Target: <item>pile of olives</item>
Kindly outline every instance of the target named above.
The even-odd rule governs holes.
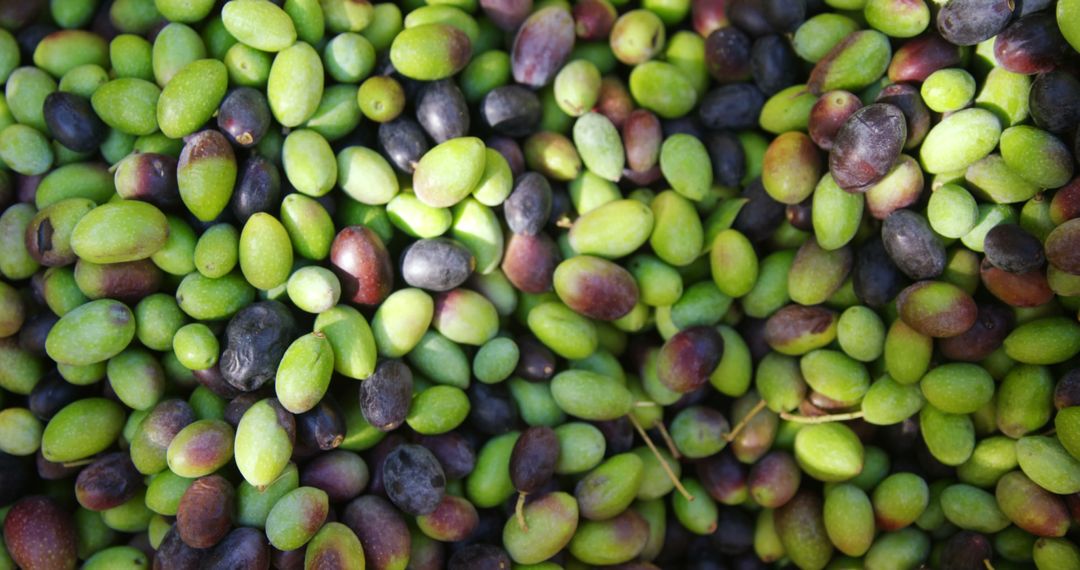
[[[365,570],[692,570],[821,569],[1080,570],[1080,0],[0,0],[0,570]]]

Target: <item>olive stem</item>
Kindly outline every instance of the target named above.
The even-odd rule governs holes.
[[[844,421],[862,418],[864,414],[862,410],[854,412],[839,414],[816,416],[806,416],[785,412],[781,412],[780,417],[785,420],[797,423],[809,424],[813,424]]]
[[[662,421],[657,421],[656,428],[659,432],[673,458],[677,460],[681,459],[682,455],[678,450],[670,434]]]
[[[694,501],[694,496],[689,493],[679,480],[672,470],[666,459],[659,452],[655,445],[642,426],[632,414],[628,414],[627,416],[632,424],[644,441],[654,455],[659,461],[661,466],[678,491],[689,501]]]
[[[987,570],[995,570],[994,567],[989,559],[983,559],[983,563]]]
[[[521,529],[526,532],[529,530],[525,520],[523,511],[525,504],[526,492],[519,492],[518,498],[516,503],[515,510],[517,521]]]
[[[733,441],[755,416],[765,408],[766,404],[765,399],[760,399],[744,418],[739,421],[729,433],[723,435],[724,440],[728,442]]]
[[[69,462],[61,463],[62,466],[66,468],[79,467],[87,465],[94,462],[95,457],[91,457],[83,459]]]

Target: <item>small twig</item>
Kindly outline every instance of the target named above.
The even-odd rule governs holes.
[[[765,400],[763,398],[750,410],[748,414],[741,419],[729,433],[723,435],[725,441],[729,442],[733,441],[755,416],[765,408],[766,404]]]
[[[525,504],[526,492],[519,492],[518,498],[516,504],[515,510],[518,523],[521,529],[526,532],[529,530],[525,520],[523,511]]]
[[[677,460],[681,459],[682,455],[678,450],[670,434],[662,421],[658,421],[655,426],[655,427],[659,432],[673,458]]]
[[[983,563],[987,570],[995,570],[995,569],[990,560],[988,559],[983,559]]]
[[[862,418],[863,416],[863,411],[861,411],[839,414],[816,416],[806,416],[785,412],[781,412],[780,417],[785,420],[797,423],[810,424],[814,424],[845,421]]]
[[[694,497],[686,490],[672,470],[666,459],[660,453],[641,425],[632,414],[628,414],[627,417],[643,439],[650,450],[656,456],[659,461],[661,466],[678,491],[689,501],[693,501]]]

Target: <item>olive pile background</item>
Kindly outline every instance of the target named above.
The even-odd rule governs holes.
[[[1080,176],[1080,0],[402,0],[0,0],[0,569],[293,570],[823,569],[1080,570]]]

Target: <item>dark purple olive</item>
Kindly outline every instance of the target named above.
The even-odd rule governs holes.
[[[714,327],[698,326],[684,329],[667,340],[662,347],[658,356],[657,366],[660,381],[670,389],[682,393],[687,393],[705,384],[713,371],[718,365],[723,352],[724,343],[722,338]]]
[[[1011,273],[1025,273],[1040,268],[1046,260],[1042,244],[1037,238],[1016,224],[999,224],[991,229],[986,235],[984,241],[984,250],[987,260],[996,267]]]
[[[545,86],[553,80],[569,56],[575,41],[574,20],[568,9],[560,5],[550,5],[533,12],[518,29],[511,50],[511,67],[514,80],[527,87],[537,88]]]
[[[1035,12],[1042,11],[1054,3],[1054,0],[1015,0],[1014,16],[1018,18]]]
[[[383,483],[383,475],[382,468],[386,458],[393,450],[406,442],[405,436],[400,433],[390,433],[384,438],[373,448],[365,455],[365,460],[369,466],[370,476],[369,488],[371,492],[385,495],[385,491]]]
[[[1080,129],[1077,129],[1077,132],[1075,138],[1073,150],[1073,156],[1079,160],[1080,160]],[[1078,183],[1077,186],[1080,186]]]
[[[48,334],[60,318],[51,312],[44,312],[27,317],[18,333],[18,343],[20,348],[34,355],[41,357],[47,356],[47,352],[45,347]]]
[[[51,23],[40,22],[42,23],[32,23],[18,30],[15,38],[21,52],[22,60],[29,63],[33,61],[33,56],[39,43],[47,36],[60,30]],[[31,0],[26,3],[34,7],[28,9],[29,14],[36,14],[45,3],[40,0]],[[24,23],[33,17],[30,15]],[[22,2],[15,2],[12,4],[22,4]],[[6,1],[4,5],[9,4]]]
[[[268,387],[263,387],[255,391],[242,393],[229,401],[224,410],[223,419],[235,428],[237,427],[244,414],[256,403],[272,395]]]
[[[237,312],[230,320],[225,333],[226,340],[218,365],[225,380],[236,389],[246,392],[257,390],[275,377],[278,365],[283,354],[297,334],[296,323],[289,309],[277,301],[261,301],[250,305]]]
[[[893,105],[877,103],[861,108],[851,115],[837,133],[829,158],[829,169],[836,183],[842,188],[849,191],[864,191],[885,176],[895,163],[906,141],[907,132],[905,118],[901,110]]]
[[[391,502],[405,513],[416,516],[429,514],[436,509],[445,494],[446,477],[441,465],[432,453],[424,447],[413,444],[404,444],[391,451],[382,466],[383,482],[386,493]]]
[[[522,175],[525,171],[525,159],[521,147],[516,140],[507,136],[496,135],[490,137],[485,141],[488,148],[496,151],[506,160],[512,173],[516,177]]]
[[[348,501],[360,495],[369,484],[370,474],[367,464],[356,452],[338,449],[325,453],[321,453],[301,467],[300,478],[301,485],[318,488],[326,492],[331,502],[336,503]]]
[[[460,479],[472,472],[475,466],[476,456],[475,451],[468,438],[455,431],[434,435],[417,435],[415,442],[427,448],[436,458],[443,467],[448,480]]]
[[[729,83],[745,81],[751,78],[751,59],[752,41],[748,35],[735,26],[715,29],[706,39],[705,46],[705,62],[712,77],[720,83]]]
[[[716,532],[710,535],[712,545],[720,553],[728,556],[740,554],[747,552],[752,548],[754,540],[754,521],[748,513],[741,508],[719,508]]]
[[[661,121],[662,131],[665,139],[678,134],[685,134],[699,139],[704,137],[705,133],[702,122],[690,115],[674,118],[666,118]]]
[[[512,564],[511,559],[503,549],[489,544],[473,544],[456,551],[448,561],[447,570],[505,570],[510,568]]]
[[[95,113],[88,100],[76,94],[56,90],[45,98],[42,111],[47,127],[55,140],[67,148],[77,152],[89,152],[97,149],[108,133],[108,129]]]
[[[910,210],[902,209],[894,212],[887,217],[882,224],[881,237],[890,259],[910,278],[914,280],[931,279],[940,275],[944,270],[946,262],[946,250],[940,238],[933,231],[923,216]]]
[[[785,205],[771,198],[765,190],[759,178],[747,185],[741,196],[748,199],[738,214],[733,224],[733,228],[741,232],[754,243],[759,243],[769,238],[784,219],[785,215]]]
[[[1031,116],[1039,127],[1060,135],[1066,134],[1080,122],[1080,80],[1068,73],[1061,71],[1052,71],[1038,76],[1032,84],[1029,94],[1029,104]]]
[[[560,452],[559,439],[552,428],[544,426],[537,426],[526,429],[517,440],[512,451],[509,466],[510,476],[515,488],[522,493],[531,493],[536,491],[549,481],[554,475]]]
[[[36,417],[43,421],[47,421],[61,409],[74,401],[91,396],[92,387],[77,386],[66,381],[57,372],[50,372],[45,375],[35,386],[27,398],[27,406]]]
[[[541,231],[549,218],[552,207],[552,189],[546,178],[541,174],[534,172],[528,172],[515,180],[513,190],[503,205],[506,222],[511,231],[518,234],[535,235]]]
[[[478,431],[490,435],[495,435],[507,432],[515,428],[518,420],[518,411],[515,403],[507,387],[502,384],[488,384],[477,382],[468,387],[467,394],[470,404],[469,424]]]
[[[886,103],[898,107],[903,113],[907,130],[907,140],[904,147],[908,149],[918,146],[929,131],[931,124],[931,115],[922,98],[919,89],[909,84],[899,83],[885,86],[879,93],[876,100],[877,103]]]
[[[632,423],[625,416],[613,420],[593,422],[593,425],[599,429],[604,436],[606,445],[605,450],[605,457],[609,457],[630,451],[634,446],[636,433]]]
[[[575,32],[578,38],[588,41],[599,40],[607,40],[618,14],[614,6],[606,0],[580,0],[574,4],[573,13],[575,24]]]
[[[265,533],[258,529],[247,527],[241,527],[233,530],[212,550],[202,563],[202,568],[209,570],[265,570],[269,568],[271,555],[270,546]]]
[[[270,109],[266,98],[261,91],[248,87],[240,87],[231,91],[224,99],[219,107],[216,120],[219,129],[235,144],[244,148],[249,148],[256,145],[270,128],[272,121]]]
[[[761,110],[764,105],[766,97],[755,85],[748,83],[736,83],[721,86],[706,93],[702,99],[698,111],[700,119],[705,127],[711,129],[730,129],[735,130],[757,128],[758,120]]]
[[[81,470],[75,484],[75,495],[80,505],[90,510],[102,511],[121,505],[136,495],[142,487],[142,474],[138,472],[132,463],[129,452],[123,451],[106,454],[100,457]]]
[[[532,10],[534,0],[480,0],[479,4],[483,12],[496,26],[505,31],[514,31],[526,19]]]
[[[975,532],[963,530],[946,539],[941,547],[940,560],[941,567],[953,570],[982,570],[986,568],[994,554],[994,546],[988,538]]]
[[[558,247],[546,233],[540,233],[534,236],[514,234],[507,240],[501,268],[507,278],[518,290],[528,293],[539,294],[550,290],[555,269],[561,259]]]
[[[301,548],[288,551],[282,551],[271,546],[271,554],[270,567],[274,570],[304,570],[306,555],[306,548]]]
[[[56,463],[46,460],[39,450],[34,457],[37,476],[46,481],[56,481],[70,478],[76,476],[80,470],[80,466],[66,466],[61,463]]]
[[[3,538],[10,557],[21,568],[28,570],[58,570],[75,569],[77,561],[77,532],[72,516],[52,499],[44,496],[30,496],[22,499],[15,503],[6,514],[3,526]]]
[[[296,448],[313,454],[337,448],[344,440],[346,425],[343,415],[338,405],[330,398],[325,398],[313,408],[295,417],[296,431]]]
[[[245,161],[241,167],[238,179],[230,201],[230,208],[239,222],[243,223],[255,213],[264,212],[270,212],[276,214],[281,202],[282,193],[281,184],[281,176],[277,166],[272,162],[260,156],[254,155]]]
[[[763,0],[761,3],[766,21],[776,33],[793,33],[805,20],[807,13],[807,0]]]
[[[1011,18],[1014,4],[1013,0],[951,0],[942,6],[937,15],[936,26],[942,37],[954,44],[961,46],[971,46],[993,37],[1005,28]]]
[[[392,504],[380,496],[368,494],[355,499],[346,506],[341,516],[342,523],[349,527],[357,536],[363,546],[366,562],[372,568],[404,568],[409,561],[411,538],[409,528],[404,518]]]
[[[380,237],[372,230],[363,226],[349,226],[339,231],[331,246],[330,259],[331,265],[341,282],[342,300],[359,305],[375,306],[382,302],[391,292],[394,280],[393,269],[388,252]]]
[[[1073,368],[1063,374],[1056,384],[1053,401],[1055,408],[1059,410],[1070,407],[1080,405],[1080,368]]]
[[[8,29],[16,29],[21,28],[34,19],[49,5],[45,0],[28,0],[21,2],[8,2],[0,3],[0,25]]]
[[[966,331],[956,336],[938,340],[938,347],[942,354],[950,360],[970,362],[978,362],[988,357],[1001,346],[1005,338],[1011,331],[1014,325],[1015,317],[1013,311],[999,304],[983,304],[978,307],[977,317],[973,326]]]
[[[739,138],[731,132],[723,131],[715,131],[707,134],[704,141],[707,150],[712,164],[714,180],[721,185],[729,187],[737,187],[745,175],[746,167],[746,158],[745,151]]]
[[[994,45],[994,57],[998,65],[1011,72],[1029,75],[1051,71],[1070,53],[1071,49],[1061,33],[1054,15],[1047,10],[1026,16],[1012,23],[996,37]]]
[[[535,93],[523,87],[516,85],[508,85],[495,88],[486,94],[480,104],[480,113],[484,123],[497,133],[510,137],[523,137],[533,133],[539,124],[542,114],[541,102]]]
[[[475,268],[475,259],[470,251],[458,242],[448,238],[420,239],[406,248],[401,257],[401,272],[403,280],[410,286],[437,292],[449,291],[463,284],[469,277]]]
[[[929,31],[906,42],[895,50],[887,72],[888,78],[894,82],[911,82],[920,83],[935,71],[949,67],[957,66],[963,63],[966,55],[965,48],[956,45],[943,38],[934,31]]]
[[[758,0],[729,0],[727,8],[727,15],[731,23],[752,36],[757,37],[775,32],[766,11],[765,3]]]
[[[446,79],[429,83],[423,88],[416,106],[416,118],[427,133],[437,144],[450,139],[464,136],[468,133],[470,124],[469,110],[464,95],[453,80]]]
[[[386,360],[379,363],[373,374],[360,384],[359,395],[360,409],[365,419],[374,427],[383,431],[391,431],[401,426],[407,416],[412,399],[413,389],[413,376],[409,367],[400,360]]]
[[[747,468],[729,451],[723,451],[702,460],[696,464],[696,471],[699,480],[710,496],[721,503],[730,505],[739,504],[746,500],[748,494],[747,479]]]
[[[880,308],[891,302],[908,283],[907,278],[897,265],[891,260],[881,239],[874,238],[860,248],[856,256],[852,274],[853,288],[856,296],[863,303],[872,308]]]
[[[794,228],[808,232],[813,231],[812,214],[812,199],[809,198],[800,203],[787,205],[785,209],[785,218]]]
[[[227,382],[221,371],[219,364],[215,365],[207,369],[192,371],[193,377],[204,387],[220,398],[227,399],[235,398],[241,392],[236,388]]]
[[[15,178],[16,194],[16,200],[19,202],[33,204],[36,199],[37,189],[45,175],[24,175],[16,174]]]
[[[519,359],[514,374],[531,381],[544,381],[550,379],[555,374],[556,357],[550,349],[532,336],[520,336],[515,339],[519,347]]]
[[[209,554],[209,550],[192,548],[183,542],[175,525],[166,533],[153,558],[153,570],[198,570],[202,568],[203,559]]]
[[[755,40],[751,52],[751,75],[755,83],[765,95],[772,95],[798,82],[800,70],[800,61],[790,46],[788,40],[779,35],[768,35]],[[799,2],[789,2],[794,5]]]
[[[402,116],[392,121],[381,123],[378,128],[378,142],[383,152],[396,169],[406,174],[411,174],[422,156],[429,150],[430,146],[420,125],[410,118]]]

